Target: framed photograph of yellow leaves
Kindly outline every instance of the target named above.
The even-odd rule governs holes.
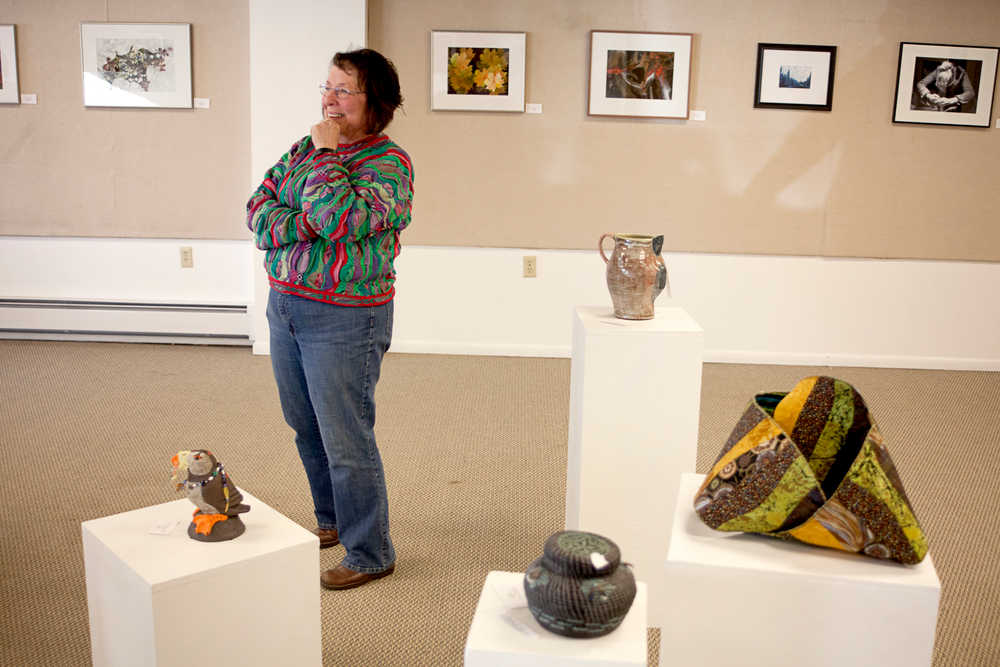
[[[526,32],[431,31],[431,109],[438,110],[512,111],[524,112]]]

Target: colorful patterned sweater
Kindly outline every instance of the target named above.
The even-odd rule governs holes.
[[[342,306],[363,306],[384,304],[393,298],[395,277],[393,261],[400,251],[399,233],[410,223],[412,195],[412,166],[408,155],[384,134],[341,146],[337,150],[315,149],[309,135],[296,143],[269,171],[247,204],[248,226],[255,236],[256,247],[266,251],[265,266],[273,290]]]

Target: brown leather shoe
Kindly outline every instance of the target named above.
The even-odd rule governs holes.
[[[339,544],[339,537],[336,529],[317,529],[313,531],[319,538],[319,548],[322,549],[333,547]]]
[[[334,590],[340,590],[354,588],[365,584],[376,579],[382,578],[393,573],[394,569],[394,565],[381,572],[371,573],[356,572],[342,565],[336,567],[325,571],[321,575],[321,584],[323,588]]]

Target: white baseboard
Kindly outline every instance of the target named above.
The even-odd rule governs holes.
[[[0,298],[0,338],[13,339],[106,341],[127,342],[159,342],[201,344],[250,345],[250,321],[246,304],[216,304],[14,298]]]
[[[126,334],[114,332],[35,332],[28,330],[20,330],[15,332],[8,332],[0,331],[0,339],[7,340],[28,340],[74,342],[130,343],[141,344],[198,345],[238,346],[243,347],[251,344],[244,338],[234,338],[222,336],[202,336],[195,334],[172,334],[168,335],[160,334]]]
[[[508,345],[481,343],[468,343],[409,340],[399,340],[394,337],[390,352],[401,353],[456,355],[493,356],[559,358],[570,358],[572,348],[568,345],[563,346],[553,345],[522,345],[512,344]]]
[[[835,355],[820,353],[798,353],[754,352],[734,350],[710,350],[706,349],[702,359],[707,363],[720,363],[805,366],[894,368],[929,370],[1000,371],[1000,359],[975,359],[955,357],[923,357],[856,355]],[[570,358],[572,353],[571,346],[540,346],[496,345],[464,343],[449,344],[430,341],[405,341],[393,340],[391,352],[400,353],[555,358]]]
[[[705,350],[704,362],[711,363],[756,364],[810,366],[890,368],[928,370],[1000,371],[1000,359],[951,357],[916,356],[801,353],[754,352],[737,350]]]

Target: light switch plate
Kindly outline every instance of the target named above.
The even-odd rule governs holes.
[[[37,104],[37,94],[28,94],[26,93],[21,95],[21,104]]]
[[[193,104],[195,108],[202,109],[210,109],[210,98],[193,98]]]
[[[543,105],[539,104],[530,103],[525,105],[525,112],[531,114],[542,114],[542,106]]]
[[[702,110],[692,110],[691,115],[691,119],[697,121],[706,121],[706,111]]]

